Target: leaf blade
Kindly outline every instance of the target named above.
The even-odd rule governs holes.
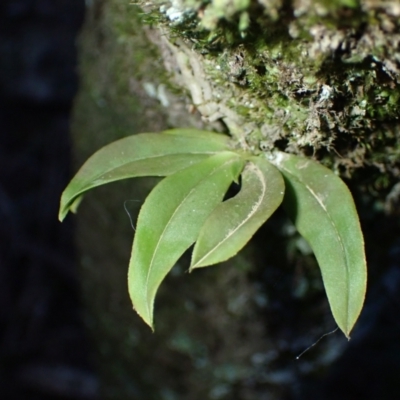
[[[217,152],[227,150],[229,146],[229,138],[223,135],[205,131],[180,129],[167,131],[163,133],[143,133],[127,137],[114,142],[97,151],[87,160],[74,177],[63,192],[60,205],[59,218],[62,221],[77,198],[92,188],[122,179],[143,176],[167,176],[202,160]]]
[[[283,204],[285,209],[293,221],[300,234],[308,241],[318,261],[332,313],[339,327],[348,338],[351,331],[361,311],[365,297],[367,274],[363,237],[357,213],[352,196],[344,182],[331,171],[325,167],[311,160],[296,156],[282,153],[278,153],[274,163],[281,171],[285,179],[286,187],[286,192]]]
[[[222,199],[224,194],[231,183],[238,175],[243,167],[243,161],[236,153],[224,152],[213,156],[197,165],[189,167],[166,178],[157,185],[147,198],[139,214],[129,267],[128,278],[128,286],[131,299],[135,310],[149,326],[153,328],[153,311],[155,295],[163,279],[186,249],[192,245],[196,239],[201,226],[209,214]],[[153,213],[161,204],[163,208],[157,213]]]
[[[191,266],[190,270],[215,264],[226,260],[234,256],[241,250],[263,223],[268,219],[281,203],[283,199],[284,189],[283,179],[279,171],[267,161],[257,157],[252,157],[242,173],[242,187],[240,192],[234,197],[218,205],[207,219],[201,229],[193,251]]]
[[[209,142],[210,141],[215,143],[225,142],[227,139],[229,142],[229,137],[223,134],[203,130],[194,128],[176,128],[163,131],[163,134],[176,135],[187,137],[199,138],[203,141]]]

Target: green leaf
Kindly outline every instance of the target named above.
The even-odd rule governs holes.
[[[62,194],[59,215],[60,221],[64,219],[69,210],[75,211],[80,201],[76,201],[85,192],[95,187],[111,182],[123,179],[142,176],[167,176],[205,159],[211,155],[229,148],[229,137],[219,134],[191,129],[180,129],[167,131],[163,133],[143,133],[124,138],[105,146],[90,157],[81,168],[69,184]]]
[[[149,326],[153,328],[153,308],[155,296],[158,288],[164,278],[179,258],[196,240],[200,229],[207,217],[222,199],[231,182],[237,178],[243,167],[244,161],[237,154],[230,152],[222,152],[202,162],[178,172],[166,178],[158,184],[148,196],[139,214],[130,263],[128,277],[129,292],[134,307],[137,312]]]
[[[229,141],[229,137],[223,134],[191,128],[177,128],[173,129],[162,131],[163,134],[176,135],[195,138],[200,139],[205,142],[222,143],[225,145]]]
[[[208,266],[224,261],[237,254],[245,245],[259,228],[272,214],[282,202],[284,191],[284,183],[281,173],[267,161],[257,157],[252,157],[242,173],[242,187],[240,192],[234,197],[218,205],[210,215],[201,229],[193,252],[191,269]]]
[[[278,153],[274,162],[284,175],[286,187],[285,196],[283,205],[300,233],[309,243],[314,252],[320,267],[327,295],[333,315],[339,327],[348,338],[351,331],[361,311],[365,296],[367,274],[363,238],[357,213],[351,193],[341,179],[328,169],[314,161],[293,155]]]

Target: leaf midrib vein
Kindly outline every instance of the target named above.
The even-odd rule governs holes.
[[[281,165],[282,169],[304,185],[309,191],[316,200],[321,207],[326,213],[335,231],[339,241],[341,247],[343,251],[345,264],[346,268],[345,267],[346,275],[346,284],[347,288],[346,297],[347,308],[346,313],[346,327],[348,330],[349,324],[350,297],[349,294],[350,287],[349,276],[349,263],[346,250],[334,220],[328,211],[323,202],[308,184],[305,183],[302,179],[298,178],[291,172]]]
[[[192,188],[184,198],[179,205],[175,210],[171,216],[168,222],[165,226],[154,249],[152,258],[150,262],[146,277],[145,293],[146,301],[147,314],[150,315],[150,311],[148,299],[148,283],[150,278],[150,274],[152,269],[154,260],[159,247],[163,237],[167,229],[173,220],[175,215],[182,206],[186,201],[187,199],[199,185],[216,172],[223,167],[235,161],[236,160],[230,160],[216,167],[205,176],[197,183],[195,187]]]
[[[266,191],[266,186],[264,181],[264,177],[260,170],[255,164],[251,163],[253,171],[257,174],[261,183],[262,188],[262,192],[261,194],[253,206],[251,211],[248,215],[234,230],[230,231],[226,237],[215,246],[207,253],[194,265],[190,268],[196,268],[196,265],[198,265],[214,251],[220,246],[224,243],[244,225],[248,221],[252,218],[252,217],[258,210],[261,204]]]
[[[107,171],[100,174],[96,176],[97,177],[92,180],[95,180],[107,173],[110,173],[119,168],[125,165],[145,160],[153,160],[159,158],[168,157],[178,155],[199,155],[197,154],[211,155],[215,154],[220,151],[189,151],[191,152],[187,152],[179,153],[180,152],[152,156],[148,157],[143,157],[137,158],[128,162],[119,164],[119,165],[113,167]]]
[[[221,151],[193,151],[191,152],[177,153],[173,153],[167,154],[148,157],[143,157],[135,159],[132,161],[124,163],[114,166],[110,169],[98,175],[91,179],[92,183],[99,179],[106,174],[112,173],[113,171],[130,163],[133,163],[145,160],[153,160],[159,158],[167,157],[177,155],[200,155],[202,154],[211,156]],[[66,205],[71,205],[76,198],[84,193],[91,188],[98,187],[96,186],[101,186],[102,182],[97,185],[91,186],[90,183],[83,186],[80,191],[75,193],[74,196],[69,199]],[[125,179],[127,178],[122,178]]]

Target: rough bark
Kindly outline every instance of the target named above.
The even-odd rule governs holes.
[[[125,0],[93,1],[82,43],[83,86],[75,111],[76,141],[80,162],[100,146],[122,136],[145,131],[159,131],[166,127],[194,126],[230,133],[240,146],[256,153],[278,149],[314,157],[348,178],[360,210],[373,272],[378,260],[389,266],[387,255],[399,235],[398,223],[386,223],[397,210],[399,162],[400,7],[397,2],[339,0],[335,1],[224,1],[204,2],[176,0],[171,3],[154,1],[141,4],[143,12]],[[345,348],[345,340],[337,334],[327,337],[305,358],[295,361],[294,357],[322,334],[334,328],[315,261],[307,246],[282,214],[275,215],[242,253],[224,265],[187,275],[187,257],[175,267],[156,300],[156,335],[151,335],[131,310],[125,282],[132,232],[123,205],[126,199],[133,215],[154,182],[147,180],[139,183],[130,182],[99,190],[90,196],[82,213],[80,228],[83,282],[88,310],[88,323],[96,337],[103,368],[106,398],[185,399],[267,399],[302,398],[307,393],[328,398],[322,386],[305,385],[330,367]],[[380,243],[373,243],[371,232],[379,228],[386,229]]]

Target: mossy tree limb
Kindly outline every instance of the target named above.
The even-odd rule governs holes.
[[[278,148],[289,152],[312,154],[331,162],[343,173],[351,174],[354,169],[369,164],[391,174],[397,169],[400,105],[400,22],[400,5],[395,1],[386,2],[345,0],[332,1],[255,2],[226,0],[213,1],[177,0],[172,2],[158,1],[146,2],[144,22],[157,20],[148,31],[153,42],[160,48],[167,70],[173,75],[175,83],[188,92],[194,105],[206,121],[222,121],[241,144],[254,150]],[[390,157],[383,162],[383,154]]]

